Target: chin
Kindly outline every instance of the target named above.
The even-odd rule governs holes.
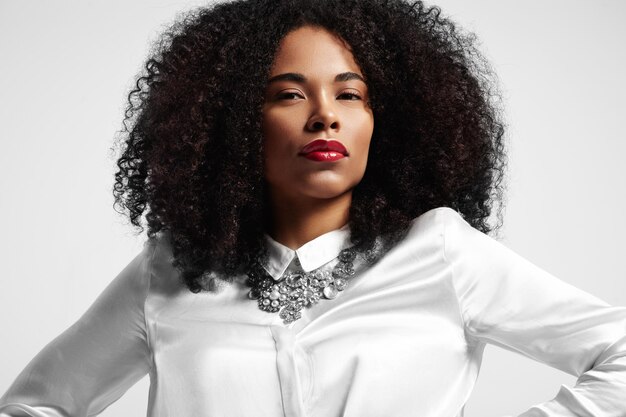
[[[330,199],[339,197],[349,192],[353,189],[356,184],[348,183],[336,184],[338,183],[330,183],[326,184],[316,184],[313,186],[307,187],[303,190],[303,194],[313,198],[324,199]]]

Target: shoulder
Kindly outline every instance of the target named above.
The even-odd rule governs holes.
[[[502,244],[490,236],[475,228],[456,210],[450,207],[442,206],[427,211],[413,219],[407,238],[414,240],[422,240],[426,239],[432,241],[435,239],[440,243],[444,258],[449,260],[457,256],[480,250],[488,252],[503,246]]]
[[[144,245],[145,256],[149,266],[150,280],[150,292],[167,293],[175,292],[179,291],[182,285],[180,278],[180,272],[173,265],[174,258],[171,243],[171,237],[169,231],[159,231],[156,235],[148,239]]]
[[[441,206],[429,210],[418,216],[413,219],[414,224],[425,224],[436,222],[440,223],[446,221],[465,221],[461,215],[458,211],[450,207],[445,206]]]
[[[403,241],[399,246],[406,248],[416,256],[421,257],[435,255],[440,258],[444,258],[446,236],[445,238],[446,231],[451,225],[463,223],[470,227],[456,210],[446,206],[441,206],[429,210],[414,218],[413,218]]]
[[[90,308],[89,312],[85,313],[86,317],[99,317],[103,318],[118,314],[130,314],[134,316],[142,316],[143,308],[151,283],[151,278],[152,260],[154,252],[156,248],[154,240],[149,239],[144,242],[142,249],[129,261],[126,261],[125,265],[99,295]]]
[[[460,230],[466,233],[468,228],[475,230],[462,216],[459,212],[452,208],[445,206],[435,208],[431,209],[416,217],[412,220],[412,224],[409,231],[409,235],[414,235],[423,234],[427,232],[433,232],[444,236],[450,229]]]

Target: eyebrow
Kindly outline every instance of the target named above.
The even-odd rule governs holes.
[[[281,81],[292,81],[302,83],[306,82],[307,78],[303,74],[299,73],[294,73],[290,72],[277,75],[270,78],[267,83],[268,85],[274,82]],[[360,75],[356,73],[352,72],[343,72],[335,76],[334,82],[342,82],[352,80],[359,80],[365,83],[364,78]]]

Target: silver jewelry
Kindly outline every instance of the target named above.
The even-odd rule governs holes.
[[[342,249],[338,256],[339,261],[331,271],[325,270],[321,267],[308,272],[303,271],[298,260],[296,258],[296,269],[285,273],[279,280],[274,280],[261,265],[258,260],[248,275],[247,285],[252,287],[248,294],[249,299],[256,299],[260,309],[269,313],[279,312],[280,316],[285,324],[291,323],[301,318],[301,310],[306,307],[310,307],[318,303],[320,299],[333,299],[346,288],[348,281],[354,274],[353,262],[356,256],[355,248]]]

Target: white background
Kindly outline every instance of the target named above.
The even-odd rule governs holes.
[[[113,211],[111,194],[115,157],[110,150],[115,132],[120,129],[126,95],[146,56],[151,42],[176,14],[204,2],[163,0],[103,1],[0,1],[0,268],[0,393],[4,393],[17,374],[42,347],[77,320],[109,282],[140,251],[143,240]],[[626,305],[626,274],[624,266],[626,223],[625,153],[626,87],[624,72],[626,61],[626,1],[480,1],[444,0],[436,3],[464,28],[474,31],[482,41],[481,47],[499,75],[507,110],[510,169],[508,204],[502,236],[503,243],[552,274],[616,305]],[[466,409],[466,417],[517,415],[534,404],[553,398],[561,384],[574,384],[574,377],[490,345],[486,350],[479,381]],[[147,375],[101,416],[145,416],[149,381]]]

